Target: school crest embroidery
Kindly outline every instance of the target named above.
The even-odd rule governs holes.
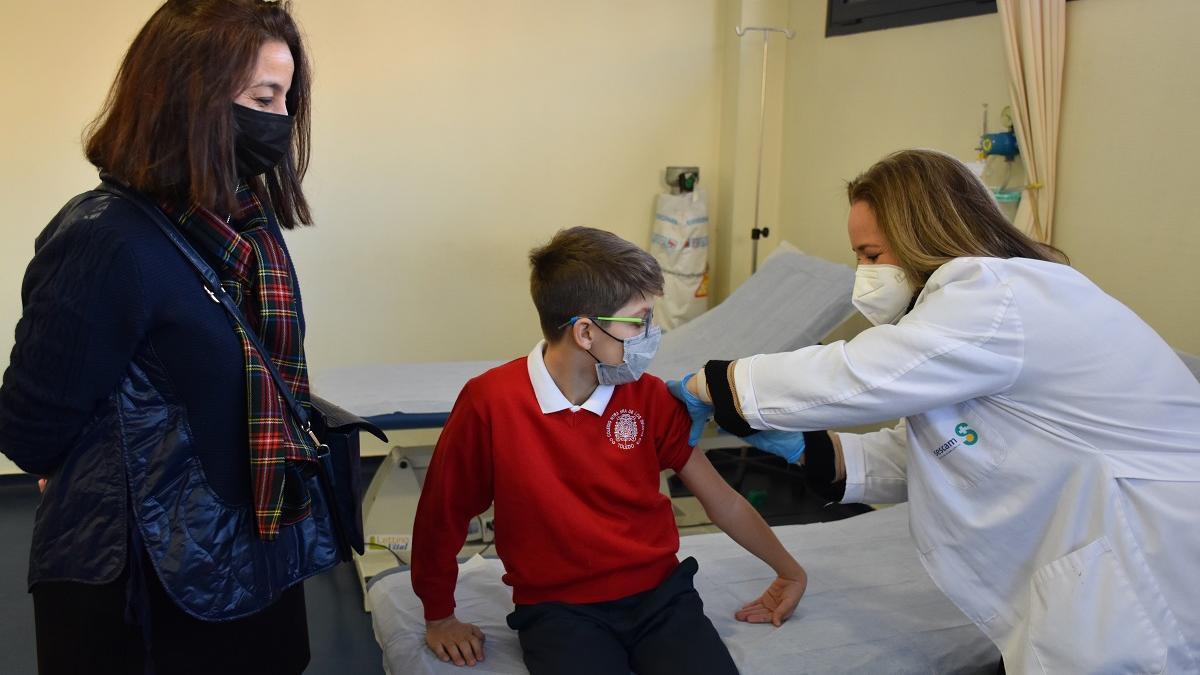
[[[631,450],[641,442],[645,432],[645,420],[639,412],[628,409],[621,409],[612,414],[606,424],[606,433],[609,440],[612,444],[623,450]]]

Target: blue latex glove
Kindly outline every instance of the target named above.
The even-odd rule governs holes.
[[[692,420],[692,424],[689,436],[689,443],[692,447],[696,446],[708,421],[713,414],[713,407],[705,403],[687,389],[687,384],[695,373],[686,375],[682,380],[667,381],[667,386],[672,395],[684,403]]]
[[[789,463],[796,463],[803,454],[805,449],[804,432],[795,432],[771,430],[757,432],[741,439],[756,448],[783,458]]]

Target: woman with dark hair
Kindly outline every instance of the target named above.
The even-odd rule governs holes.
[[[105,186],[70,200],[38,238],[22,289],[23,312],[0,394],[0,449],[22,469],[46,479],[33,535],[29,579],[34,602],[40,672],[300,673],[309,659],[303,580],[339,562],[329,508],[316,480],[314,442],[291,416],[249,334],[233,325],[212,292],[231,294],[297,401],[309,402],[301,295],[280,230],[312,221],[300,184],[309,158],[310,66],[287,3],[258,0],[170,0],[157,10],[129,47],[105,106],[86,138],[86,156],[100,170]],[[156,207],[220,278],[221,289],[208,288],[151,216]]]
[[[889,155],[848,184],[848,236],[859,263],[852,301],[874,326],[848,341],[729,361],[714,361],[673,387],[700,427],[711,413],[721,427],[792,463],[806,457],[806,473],[814,490],[835,501],[874,503],[909,502],[911,531],[922,562],[941,590],[996,644],[1009,671],[1024,673],[1200,672],[1200,584],[1195,583],[1200,546],[1200,385],[1169,346],[1135,314],[1068,265],[1060,251],[1028,238],[1008,222],[985,187],[962,163],[940,152],[910,149]],[[899,426],[865,434],[820,431],[898,418]]]

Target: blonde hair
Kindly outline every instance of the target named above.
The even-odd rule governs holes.
[[[893,253],[916,287],[921,287],[933,272],[946,262],[961,257],[1027,258],[1069,264],[1067,256],[1055,247],[1038,242],[1021,232],[1006,219],[987,187],[961,161],[937,151],[913,149],[892,153],[846,185],[850,205],[863,201],[869,206]]]

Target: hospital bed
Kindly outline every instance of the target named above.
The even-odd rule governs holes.
[[[677,379],[713,358],[738,358],[756,354],[791,350],[816,343],[854,313],[850,300],[855,275],[851,268],[806,255],[785,242],[764,263],[758,271],[718,306],[665,335],[649,371],[664,379]],[[465,381],[502,362],[494,361],[469,362],[377,364],[313,373],[313,390],[386,430],[407,430],[441,427]],[[393,551],[404,561],[423,477],[433,450],[429,445],[390,448],[364,496],[364,528],[368,540],[377,544],[355,559],[356,567],[363,588],[372,576],[397,564]],[[699,526],[708,521],[693,497],[675,499],[677,522],[682,526]],[[490,514],[486,513],[473,523],[466,552],[480,549],[490,543]],[[737,443],[735,438],[729,437],[703,440],[704,449]]]
[[[994,646],[935,586],[923,568],[909,535],[906,504],[835,522],[772,528],[786,547],[806,567],[810,586],[793,617],[781,627],[740,623],[732,619],[734,611],[758,596],[774,577],[772,571],[722,533],[682,537],[679,557],[694,556],[701,566],[694,582],[710,617],[743,675],[765,674],[904,673],[995,673],[1001,656]],[[461,564],[456,595],[458,619],[479,625],[486,635],[486,660],[468,671],[440,662],[425,646],[422,606],[412,589],[408,570],[398,569],[376,576],[369,587],[374,631],[384,654],[385,669],[393,675],[526,673],[516,633],[508,628],[504,619],[512,609],[511,590],[500,581],[503,570],[500,560],[474,557]]]

